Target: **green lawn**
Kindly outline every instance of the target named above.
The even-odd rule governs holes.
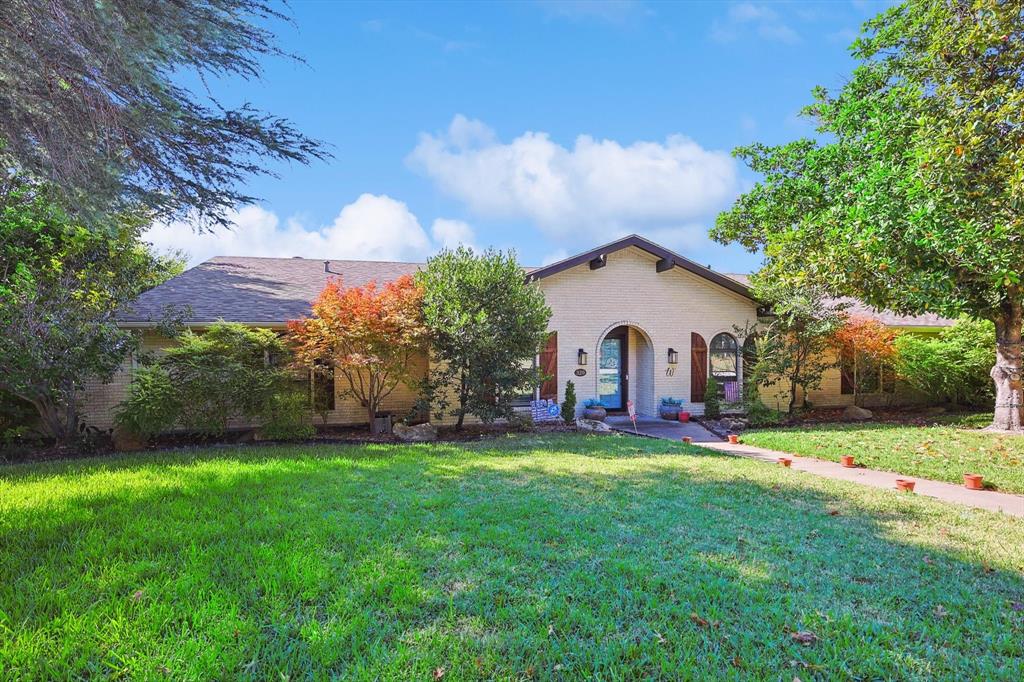
[[[208,449],[0,469],[0,679],[89,677],[279,679],[340,677],[370,679],[567,678],[848,679],[1022,679],[1024,670],[1024,524],[1018,519],[816,477],[804,473],[652,439],[565,435],[511,437],[459,446],[306,446]],[[814,634],[806,645],[792,638],[797,631]]]
[[[994,434],[960,427],[965,423],[976,424],[980,420],[957,418],[957,425],[912,426],[882,423],[808,425],[799,427],[746,432],[743,441],[752,445],[835,461],[842,455],[854,455],[858,464],[871,468],[936,480],[963,483],[963,473],[981,473],[986,481],[1003,492],[1024,493],[1024,437]],[[986,424],[992,420],[989,414],[984,420]]]

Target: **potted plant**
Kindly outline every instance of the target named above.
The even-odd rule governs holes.
[[[599,399],[593,398],[583,401],[583,418],[603,422],[606,418],[607,414],[606,410]]]
[[[659,409],[659,416],[664,419],[669,420],[678,420],[683,400],[670,397],[662,397]]]

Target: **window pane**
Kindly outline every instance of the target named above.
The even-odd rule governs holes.
[[[738,345],[736,339],[730,335],[722,333],[713,338],[710,347],[710,366],[712,375],[719,378],[736,378],[738,373]]]

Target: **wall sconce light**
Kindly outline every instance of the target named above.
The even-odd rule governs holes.
[[[668,357],[668,363],[672,365],[678,364],[678,353],[674,348],[669,348],[667,353]]]
[[[579,348],[577,356],[578,365],[583,366],[587,366],[587,352],[583,348]]]

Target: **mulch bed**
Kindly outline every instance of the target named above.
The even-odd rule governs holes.
[[[401,444],[401,440],[390,434],[372,434],[367,426],[346,426],[330,425],[326,427],[318,427],[316,435],[312,438],[296,441],[257,440],[255,429],[232,430],[221,436],[211,437],[190,433],[175,433],[162,435],[151,440],[145,448],[128,452],[151,452],[196,447],[228,447],[244,445],[273,445],[336,444],[340,445]],[[114,454],[115,450],[109,436],[100,436],[94,445],[86,448],[59,448],[47,443],[37,444],[20,444],[16,447],[0,452],[0,464],[24,463],[76,459]],[[471,442],[497,438],[510,433],[523,431],[505,424],[475,425],[465,425],[460,431],[452,426],[439,426],[437,442]],[[575,426],[559,422],[537,424],[528,431],[539,433],[566,432],[576,431]]]

